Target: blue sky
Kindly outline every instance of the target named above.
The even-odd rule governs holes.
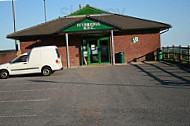
[[[190,45],[190,39],[189,41],[190,31],[189,33],[190,25],[190,0],[72,0],[74,1],[68,0],[46,0],[47,8],[47,17],[48,21],[59,17],[60,16],[64,16],[74,11],[79,8],[79,4],[85,5],[88,4],[95,7],[112,12],[141,18],[146,19],[158,21],[169,24],[171,24],[173,28],[168,32],[161,35],[161,42],[162,46],[179,45],[185,46]],[[21,30],[44,22],[43,0],[16,0],[15,2],[16,8],[17,30]],[[11,1],[6,1],[0,0],[0,50],[13,49],[15,48],[14,41],[6,38],[6,35],[13,32],[13,27],[12,6]]]

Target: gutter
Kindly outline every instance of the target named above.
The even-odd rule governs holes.
[[[169,31],[169,28],[160,33],[161,34],[163,34]]]

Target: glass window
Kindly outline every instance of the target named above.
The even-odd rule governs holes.
[[[28,58],[28,55],[24,55],[22,56],[21,56],[12,61],[12,63],[27,62]]]
[[[60,54],[58,50],[59,49],[56,49],[57,57],[60,58]]]

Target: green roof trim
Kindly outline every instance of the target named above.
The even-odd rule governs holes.
[[[86,19],[82,21],[78,23],[77,23],[70,27],[66,29],[60,31],[63,32],[71,32],[86,31],[101,30],[109,29],[113,29],[113,27],[109,26],[108,26],[97,21],[95,21],[88,19]]]
[[[87,6],[83,8],[67,16],[75,16],[88,15],[102,14],[110,14],[108,12],[97,9],[89,6]]]

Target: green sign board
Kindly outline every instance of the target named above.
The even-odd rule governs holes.
[[[65,32],[71,32],[80,31],[95,30],[100,30],[109,29],[113,29],[113,27],[108,26],[99,22],[97,22],[87,19],[85,19],[85,20],[78,23],[62,31]]]
[[[132,37],[132,42],[134,43],[138,43],[138,37]]]

